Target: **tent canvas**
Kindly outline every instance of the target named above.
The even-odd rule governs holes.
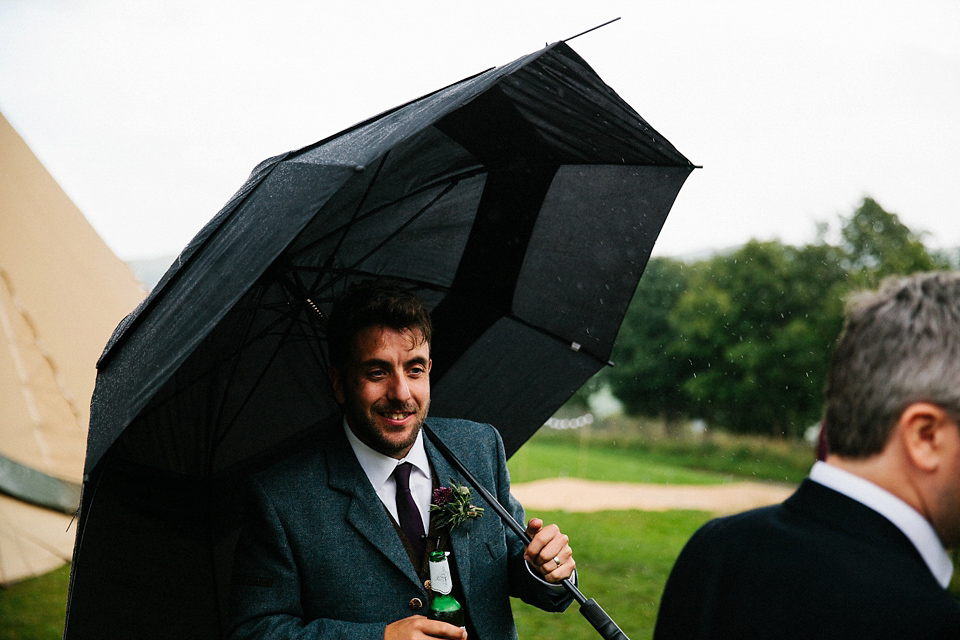
[[[145,293],[126,265],[111,251],[10,124],[0,114],[0,407],[0,545],[0,584],[7,584],[48,571],[71,559],[74,533],[67,533],[82,477],[91,398],[96,376],[95,364],[115,325],[141,301]]]

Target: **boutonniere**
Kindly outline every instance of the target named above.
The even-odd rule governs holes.
[[[430,508],[430,513],[435,515],[435,525],[440,528],[448,525],[452,528],[470,519],[481,517],[484,509],[470,504],[471,492],[469,487],[462,485],[451,479],[451,487],[439,487],[433,490]]]

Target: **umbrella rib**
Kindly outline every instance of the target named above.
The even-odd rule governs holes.
[[[456,182],[447,185],[440,193],[402,224],[385,237],[383,240],[372,248],[364,255],[346,269],[350,270],[354,269],[360,264],[367,260],[371,256],[395,238],[404,230],[423,215],[456,186]]]
[[[210,453],[206,457],[208,468],[204,471],[208,473],[212,472],[212,468],[215,448],[224,438],[232,425],[233,421],[223,429],[218,429],[224,414],[227,397],[227,394],[222,394],[215,417],[212,422],[211,433],[208,443]],[[239,342],[240,346],[236,349],[235,354],[232,358],[233,364],[226,383],[229,388],[236,376],[240,362],[240,355],[245,347],[252,343],[249,339],[255,315],[250,313]],[[256,301],[262,300],[266,288],[261,286],[257,292]],[[247,399],[252,395],[248,392]],[[221,362],[228,362],[228,359]]]
[[[193,378],[182,385],[182,389],[168,395],[162,402],[158,403],[157,407],[175,398],[180,392],[189,389],[189,387],[215,370],[225,363],[235,358],[248,346],[254,342],[270,334],[269,327],[259,332],[253,338],[231,350],[210,366],[197,373]],[[280,317],[271,324],[271,327],[279,326],[285,319],[288,319],[284,313],[284,317]],[[141,415],[148,415],[149,411],[144,411]]]
[[[354,224],[372,217],[397,204],[428,191],[435,189],[446,182],[448,186],[441,195],[445,195],[449,190],[463,180],[488,173],[486,168],[481,167],[462,171],[423,185],[401,197],[378,206],[365,213],[355,216],[348,221],[299,248],[294,252],[290,254],[291,258],[307,253],[317,246],[338,234],[346,234]],[[331,253],[331,260],[342,243],[342,237],[336,248]]]
[[[280,350],[275,350],[267,360],[253,384],[247,391],[246,397],[236,410],[233,416],[228,423],[222,424],[222,428],[215,431],[213,439],[211,443],[213,447],[217,447],[223,442],[227,435],[232,429],[240,415],[251,399],[255,391],[260,385],[277,356]],[[212,465],[213,461],[213,456],[209,456],[208,464]],[[221,424],[218,419],[217,424]]]
[[[553,332],[533,324],[514,315],[511,314],[507,316],[511,320],[543,335],[553,339],[560,343],[568,345],[571,350],[578,353],[582,353],[595,360],[605,366],[613,366],[613,362],[607,359],[601,357],[587,349],[584,349],[581,344],[563,337]]]
[[[338,269],[318,267],[318,277],[315,281],[319,281],[319,276],[325,273],[330,274],[338,273],[340,275],[331,279],[327,285],[328,288],[341,281],[348,275],[363,272],[355,267],[361,264],[395,238],[404,230],[428,211],[440,200],[456,187],[459,181],[454,181],[446,185],[444,189],[383,239],[352,264]],[[362,216],[367,217],[380,211],[376,210]],[[328,260],[328,264],[332,261],[335,251]],[[321,238],[314,242],[322,242]],[[346,225],[348,230],[351,225]],[[330,237],[331,233],[325,237]]]
[[[448,287],[436,283],[409,277],[391,276],[393,280],[400,281],[418,289],[426,290],[443,293],[448,292]],[[327,272],[338,276],[337,281],[341,280],[349,276],[372,278],[378,277],[380,274],[370,271],[354,268],[345,267],[341,268],[330,268]],[[324,302],[332,302],[333,297],[326,297],[318,295],[319,291],[309,295],[310,299],[315,303]],[[297,271],[314,272],[321,272],[323,268],[317,267],[298,267]]]
[[[213,432],[215,436],[211,442],[213,447],[218,447],[224,440],[235,424],[241,414],[262,382],[279,353],[279,349],[275,349],[262,367],[254,382],[247,390],[246,396],[237,408],[229,422],[223,423],[218,419],[214,424],[221,424],[222,428]],[[281,343],[289,336],[294,323],[289,323],[280,339]],[[239,366],[239,356],[234,362],[234,368],[230,378],[234,376]],[[223,402],[221,405],[218,418],[223,415]],[[212,455],[207,458],[211,466],[213,461]],[[222,400],[226,401],[226,393]]]
[[[235,358],[248,346],[254,342],[270,334],[270,329],[280,325],[285,319],[289,320],[290,314],[280,310],[278,304],[278,312],[280,316],[267,327],[251,338],[241,343],[219,358],[209,366],[196,372],[190,379],[179,385],[177,390],[170,393],[164,398],[151,407],[144,409],[140,416],[145,417],[193,386],[199,381],[224,364]]]
[[[338,253],[350,230],[361,215],[362,208],[369,196],[392,150],[388,150],[381,158],[378,164],[375,172],[352,214],[351,221],[344,226],[336,245],[330,253],[324,265],[325,269],[329,270],[332,266],[333,261]],[[312,290],[319,285],[322,276],[319,272],[309,290]],[[310,248],[309,244],[305,249]]]

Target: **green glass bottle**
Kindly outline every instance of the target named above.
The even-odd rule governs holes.
[[[461,628],[465,628],[465,617],[461,606],[452,594],[453,582],[447,558],[448,553],[441,551],[432,551],[429,557],[430,589],[430,604],[428,610],[428,618],[445,622]]]

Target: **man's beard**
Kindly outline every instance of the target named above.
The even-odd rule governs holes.
[[[378,452],[391,457],[404,453],[413,445],[425,421],[429,404],[419,411],[417,405],[385,403],[375,404],[369,409],[373,414],[380,413],[388,413],[392,411],[409,412],[417,415],[417,420],[408,437],[399,443],[385,438],[377,427],[374,416],[367,412],[364,408],[360,408],[348,402],[345,408],[348,423],[360,440]]]

